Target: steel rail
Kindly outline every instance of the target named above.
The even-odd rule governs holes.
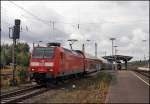
[[[43,86],[35,85],[37,86],[32,86],[28,87],[28,85],[26,89],[26,87],[24,88],[19,89],[14,91],[8,92],[10,93],[5,93],[0,95],[0,99],[2,99],[16,94],[21,93],[25,91],[31,90],[42,87]]]
[[[8,98],[2,99],[1,102],[3,104],[14,103],[19,102],[23,100],[27,99],[31,97],[39,94],[44,92],[48,90],[49,89],[43,88],[39,88],[41,89],[35,89],[37,90],[23,92],[19,94],[12,96]]]
[[[135,69],[136,70],[132,70],[141,74],[142,74],[142,75],[147,77],[150,78],[150,71],[147,71]]]
[[[7,103],[11,103],[23,100],[24,99],[28,98],[37,94],[42,93],[42,92],[47,90],[48,89],[41,87],[43,86],[37,85],[35,86],[34,86],[22,89],[17,90],[9,93],[3,94],[0,96],[1,97],[0,100],[1,98],[1,103],[3,104]]]

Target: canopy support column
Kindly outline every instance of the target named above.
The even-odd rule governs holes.
[[[127,70],[127,60],[124,60],[125,64],[125,70]]]

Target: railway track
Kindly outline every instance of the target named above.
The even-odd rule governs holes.
[[[74,81],[75,80],[79,80],[83,78],[87,78],[85,76],[83,77],[79,76],[81,77],[74,78],[76,77],[72,77],[68,79],[67,80],[66,78],[67,82],[62,82],[55,85],[56,84],[47,84],[47,86],[41,85],[43,86],[38,85],[30,86],[30,87],[28,86],[24,88],[18,90],[5,93],[0,95],[1,102],[2,104],[13,103],[22,103],[20,102],[31,97],[42,93],[51,89],[55,89],[63,87],[67,87],[66,85],[70,84],[69,83]],[[91,74],[90,72],[89,74]]]
[[[149,78],[150,78],[150,71],[138,70],[132,70],[139,73]]]
[[[44,86],[37,86],[39,85],[31,87],[18,90],[8,93],[4,94],[3,93],[0,97],[1,97],[0,100],[1,98],[1,103],[4,104],[11,103],[15,103],[19,102],[23,100],[31,97],[44,92],[48,90],[49,89],[42,87]]]

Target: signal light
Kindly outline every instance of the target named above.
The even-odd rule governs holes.
[[[18,25],[20,25],[20,20],[19,19],[15,19],[15,23],[16,27]]]
[[[21,21],[19,19],[15,19],[15,25],[13,29],[13,39],[19,39],[20,37],[20,23]]]
[[[13,38],[15,39],[19,39],[20,37],[20,26],[19,25],[15,25],[13,31]]]

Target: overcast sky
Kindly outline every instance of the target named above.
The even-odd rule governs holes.
[[[76,39],[79,41],[73,44],[73,49],[82,49],[82,44],[85,43],[85,51],[89,53],[94,55],[94,43],[97,42],[98,46],[98,56],[104,56],[106,51],[106,55],[111,55],[111,42],[109,38],[113,37],[117,38],[114,44],[118,46],[117,49],[117,54],[133,56],[134,57],[132,60],[144,59],[144,53],[148,60],[149,42],[149,1],[12,1],[14,2],[6,1],[1,1],[1,44],[9,43],[10,45],[12,42],[12,40],[8,38],[8,27],[14,26],[14,19],[21,19],[21,24],[22,30],[21,35],[20,42],[26,42],[30,44],[32,50],[32,42],[42,40],[44,44],[48,42],[61,42],[63,47],[69,48],[68,39]],[[86,39],[91,40],[90,42],[86,42]],[[148,40],[145,42],[143,42],[144,39]],[[54,26],[52,25],[54,21]],[[79,23],[79,28],[77,27]]]

